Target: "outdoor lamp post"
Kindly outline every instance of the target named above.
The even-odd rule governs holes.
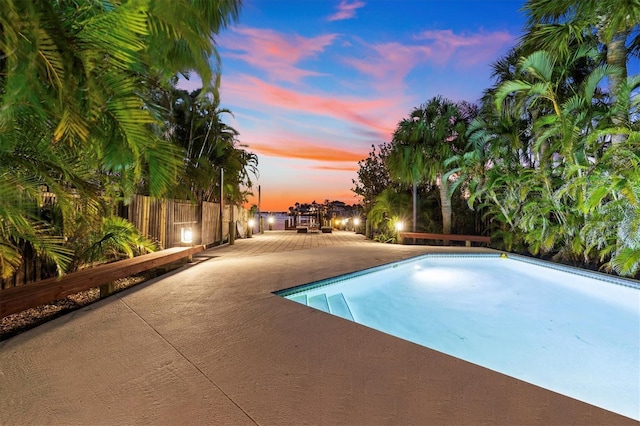
[[[268,219],[268,228],[271,232],[273,229],[273,225],[275,220],[273,216],[269,216]]]
[[[354,232],[358,232],[357,231],[360,225],[360,218],[357,217],[353,219],[354,231]]]
[[[254,220],[253,218],[248,220],[247,234],[247,238],[251,238],[252,237],[253,229],[255,225],[255,218]]]
[[[397,223],[396,221],[395,227],[397,234],[396,242],[399,244],[401,243],[399,233],[403,230],[404,226],[403,222],[402,221],[398,221]]]

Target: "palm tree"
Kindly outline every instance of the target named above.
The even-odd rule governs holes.
[[[144,181],[153,194],[161,194],[173,181],[181,163],[178,149],[160,137],[164,111],[155,104],[153,96],[158,87],[167,88],[178,73],[196,72],[201,75],[206,87],[215,87],[217,67],[209,64],[209,56],[216,53],[213,36],[237,18],[240,0],[187,0],[171,2],[79,2],[71,0],[36,2],[6,0],[0,10],[0,132],[3,136],[0,154],[0,187],[14,193],[0,198],[0,225],[3,229],[0,245],[11,248],[13,254],[0,254],[3,275],[16,264],[15,250],[26,244],[54,260],[61,271],[66,262],[50,244],[55,239],[48,237],[55,229],[50,226],[44,227],[33,214],[33,206],[40,203],[31,195],[45,184],[54,195],[64,217],[61,223],[69,222],[75,213],[74,199],[82,199],[87,209],[84,213],[99,217],[107,211],[99,206],[107,195],[128,196]],[[14,186],[13,176],[29,186]]]
[[[394,134],[394,140],[398,145],[412,147],[407,150],[402,149],[402,154],[397,157],[407,159],[412,149],[417,159],[406,163],[410,168],[406,169],[402,175],[412,177],[417,176],[411,168],[415,165],[420,172],[420,180],[434,183],[439,187],[441,208],[443,220],[443,233],[450,233],[452,212],[451,201],[452,194],[449,179],[444,177],[447,170],[446,160],[463,151],[466,145],[465,140],[466,127],[475,113],[475,108],[465,103],[455,103],[438,95],[419,107],[414,109],[408,119],[403,121]]]
[[[392,147],[387,159],[387,167],[391,176],[401,183],[407,183],[412,185],[412,229],[415,233],[417,229],[417,188],[418,184],[423,178],[423,172],[425,168],[425,159],[423,153],[423,148],[418,144],[411,137],[416,121],[412,119],[404,119],[399,123],[392,140]]]
[[[395,224],[401,221],[408,209],[409,203],[408,194],[396,191],[392,188],[386,188],[377,196],[373,205],[368,214],[368,220],[370,220],[373,228],[376,228],[376,240],[384,242],[392,242],[396,241],[395,230]]]
[[[167,133],[174,144],[184,151],[184,165],[171,195],[180,198],[191,198],[198,201],[208,201],[219,200],[220,188],[220,170],[224,170],[224,192],[230,202],[241,203],[246,196],[241,187],[250,189],[252,185],[251,176],[257,174],[258,159],[256,155],[244,149],[246,147],[238,143],[238,132],[223,121],[222,114],[231,114],[230,110],[221,108],[219,98],[213,95],[206,96],[199,90],[188,94],[184,91],[173,91],[173,118]]]
[[[578,78],[575,73],[575,64],[594,57],[598,53],[585,45],[577,49],[563,62],[557,56],[545,51],[537,51],[521,59],[519,66],[520,74],[527,77],[503,82],[495,91],[495,105],[499,112],[502,108],[507,97],[517,96],[520,100],[521,105],[530,111],[536,111],[533,120],[539,124],[544,116],[546,121],[562,117],[566,108],[584,108],[590,105],[594,108],[602,104],[598,102],[600,95],[599,85],[604,77],[609,77],[617,75],[618,71],[615,67],[603,66],[591,68],[587,74],[583,75],[582,69]],[[535,140],[534,149],[539,154],[539,164],[549,163],[549,156],[558,154],[558,150],[548,145],[550,139],[544,135],[543,126],[538,125],[533,131],[533,136]],[[565,143],[565,152],[561,153],[566,156],[572,154],[566,148],[570,148]],[[580,105],[570,105],[576,102]]]
[[[180,73],[188,76],[191,71],[195,71],[201,78],[204,92],[217,91],[220,73],[220,59],[216,49],[214,36],[238,20],[242,0],[177,0],[169,2],[161,1],[150,1],[146,24],[148,29],[146,54],[151,65],[149,73],[164,83],[174,78],[176,74]]]
[[[622,132],[628,137],[623,141],[609,146],[596,163],[577,170],[562,190],[569,194],[580,194],[578,207],[587,220],[580,233],[584,241],[586,251],[590,253],[596,249],[600,260],[610,259],[603,266],[621,275],[636,276],[640,270],[640,174],[640,128],[637,121],[624,127],[616,127],[617,131]],[[640,76],[633,76],[621,85],[617,101],[618,107],[626,109],[628,104],[633,112],[640,106],[640,97],[637,91],[640,87]],[[605,126],[613,124],[613,120],[604,119],[586,138],[585,145],[592,145],[602,138],[611,134],[612,129]],[[608,114],[615,116],[615,105]]]
[[[507,200],[514,199],[512,186],[502,186],[502,182],[512,182],[506,178],[499,178],[485,185],[483,198],[492,197],[491,203],[502,208],[513,232],[520,232],[532,253],[553,253],[559,259],[566,259],[578,262],[592,262],[599,255],[602,260],[611,255],[611,263],[621,272],[628,273],[638,266],[625,260],[622,268],[616,261],[625,252],[629,260],[638,246],[634,239],[622,235],[631,235],[637,221],[629,209],[624,208],[622,201],[633,206],[637,203],[637,186],[625,184],[628,172],[620,170],[618,163],[635,164],[633,152],[637,137],[632,124],[615,125],[616,108],[627,109],[636,105],[638,101],[632,95],[640,82],[637,76],[620,84],[616,105],[606,105],[600,97],[600,87],[605,78],[618,74],[619,70],[607,64],[593,67],[581,80],[571,76],[572,62],[581,62],[583,58],[593,56],[593,50],[584,46],[573,51],[569,61],[544,51],[535,52],[520,61],[520,71],[530,79],[503,82],[495,92],[495,105],[499,110],[506,97],[516,96],[532,109],[539,108],[539,112],[533,123],[533,148],[546,161],[531,169],[519,169],[517,178],[511,179],[519,185],[516,198],[521,204],[509,206]],[[629,141],[618,142],[610,147],[603,148],[613,129],[617,132],[631,137]],[[626,241],[624,250],[613,248],[621,246],[617,240]],[[617,182],[619,193],[612,182]],[[608,232],[602,225],[607,222]],[[502,171],[503,176],[513,175]]]
[[[640,24],[640,8],[635,0],[528,0],[524,8],[529,18],[528,26],[529,30],[524,39],[525,43],[538,50],[550,50],[566,54],[570,53],[570,44],[571,40],[585,41],[595,34],[606,56],[606,63],[617,68],[620,72],[611,76],[609,80],[611,97],[616,99],[621,85],[627,78],[627,62],[630,54],[638,54],[640,50],[640,34],[637,29]],[[621,112],[613,119],[616,126],[629,121],[629,110]],[[614,133],[613,138],[614,143],[620,142],[623,136]]]
[[[6,170],[0,170],[0,225],[0,280],[10,277],[22,263],[26,244],[44,259],[55,265],[60,274],[70,264],[72,257],[72,252],[63,246],[63,239],[51,232],[51,226],[38,217],[38,206],[42,202],[37,180],[21,175],[16,175]]]

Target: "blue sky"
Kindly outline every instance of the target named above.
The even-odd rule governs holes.
[[[351,204],[359,201],[351,190],[360,159],[366,158],[372,146],[388,142],[397,123],[415,107],[438,94],[453,100],[477,101],[490,83],[490,65],[514,46],[521,35],[525,17],[520,10],[524,2],[516,0],[297,0],[244,0],[239,22],[219,35],[216,40],[222,60],[221,105],[233,111],[234,117],[227,116],[226,121],[240,132],[239,141],[259,156],[260,177],[255,180],[254,197],[250,197],[250,204],[257,203],[257,184],[262,186],[262,211],[283,211],[296,202],[339,200]],[[199,81],[193,80],[181,86],[188,88],[199,87]]]

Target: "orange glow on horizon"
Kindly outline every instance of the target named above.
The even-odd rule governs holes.
[[[321,204],[327,199],[330,201],[341,201],[348,205],[359,204],[361,200],[352,192],[338,194],[334,194],[335,197],[328,194],[321,195],[322,193],[313,194],[308,192],[303,192],[295,193],[282,190],[275,190],[268,194],[263,191],[260,208],[261,212],[287,212],[289,208],[294,206],[296,202],[303,203],[310,203],[314,201]],[[258,205],[258,199],[257,188],[254,188],[254,196],[250,196],[248,202],[244,204],[244,208],[248,210],[253,205]]]
[[[277,157],[299,159],[330,162],[343,162],[356,163],[366,157],[366,154],[346,150],[324,146],[320,146],[302,143],[283,143],[278,146],[274,146],[265,144],[246,142],[250,149],[259,155],[262,154]],[[345,170],[352,170],[355,168],[351,167]]]

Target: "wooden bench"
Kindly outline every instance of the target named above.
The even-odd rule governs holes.
[[[467,235],[449,234],[423,233],[404,232],[399,232],[399,238],[401,242],[409,238],[416,240],[442,240],[446,244],[450,241],[465,241],[465,246],[470,247],[472,242],[486,243],[489,246],[491,241],[490,237],[486,236]]]
[[[91,288],[101,287],[101,297],[110,294],[110,286],[115,280],[123,278],[189,258],[195,253],[202,251],[205,247],[201,245],[192,247],[176,247],[97,266],[57,277],[47,279],[21,286],[0,290],[0,318],[60,299]]]
[[[297,233],[307,233],[308,231],[308,227],[306,226],[298,226],[296,227]]]

